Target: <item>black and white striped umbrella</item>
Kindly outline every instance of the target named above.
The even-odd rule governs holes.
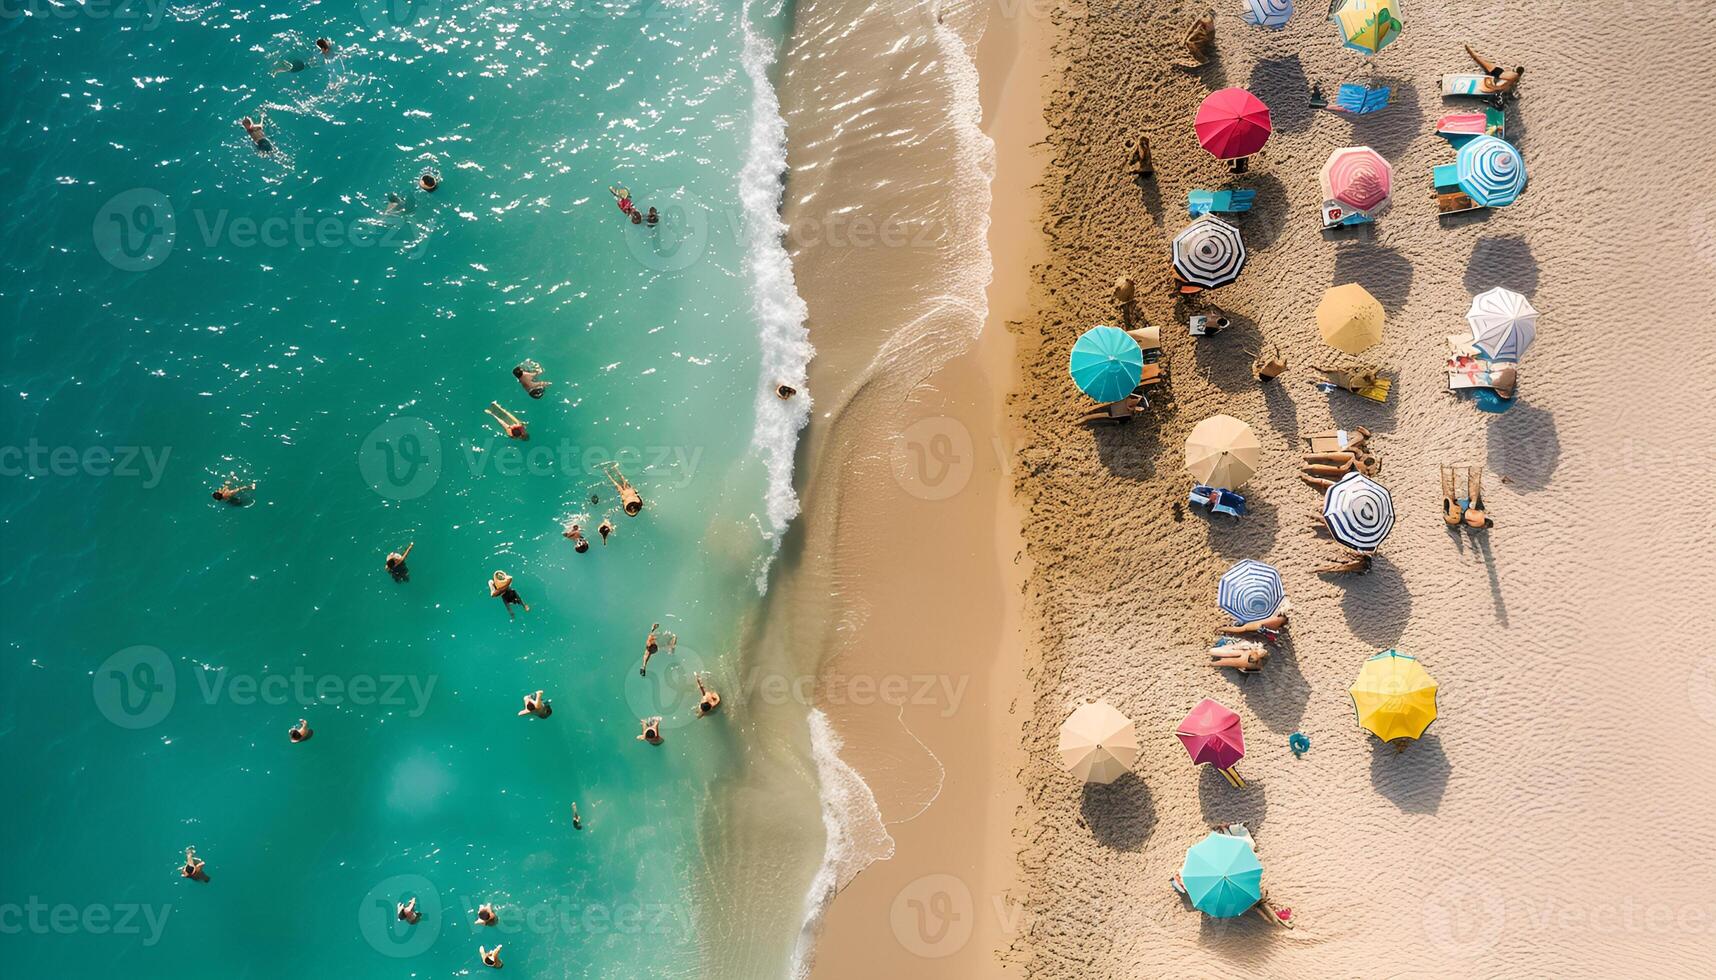
[[[1388,535],[1395,521],[1392,499],[1387,489],[1362,474],[1350,473],[1328,490],[1325,497],[1322,514],[1331,533],[1338,542],[1361,552],[1373,552]]]
[[[1208,289],[1231,283],[1238,277],[1246,257],[1243,241],[1237,228],[1213,216],[1205,216],[1190,225],[1175,237],[1172,247],[1172,262],[1175,272],[1187,283]]]

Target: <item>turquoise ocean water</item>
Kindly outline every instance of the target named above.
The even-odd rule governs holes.
[[[779,194],[772,97],[757,87],[791,12],[710,2],[222,2],[65,7],[7,0],[0,33],[6,57],[0,305],[0,576],[0,729],[8,779],[0,935],[10,976],[404,977],[481,971],[476,947],[502,941],[507,969],[528,976],[673,976],[697,973],[709,781],[743,762],[727,717],[693,721],[693,669],[736,684],[738,645],[791,501],[789,460],[803,405],[778,407],[766,387],[803,376],[790,276],[745,218]],[[598,465],[615,457],[649,503],[641,517],[623,517]],[[665,215],[660,227],[630,226],[605,189],[618,182]],[[617,523],[613,543],[575,555],[560,520]],[[485,586],[492,569],[509,570],[531,610],[512,621]],[[530,423],[528,444],[500,440],[482,410],[495,399]],[[247,507],[219,505],[208,494],[227,472],[260,484]],[[542,400],[528,399],[509,371],[529,356],[554,384]],[[681,640],[637,676],[645,632],[658,620]],[[548,721],[515,717],[522,694],[542,687],[556,708]],[[183,882],[175,869],[186,844],[208,861],[209,883]],[[260,113],[275,153],[257,154],[235,120]],[[635,741],[639,716],[669,715],[662,747]],[[382,557],[413,540],[408,583],[389,579]],[[395,923],[392,904],[414,894],[426,918],[408,930]],[[471,924],[482,901],[500,907],[499,929]],[[285,735],[300,716],[317,732],[300,746]],[[443,179],[433,195],[412,188],[425,168]],[[778,923],[784,952],[799,923]]]

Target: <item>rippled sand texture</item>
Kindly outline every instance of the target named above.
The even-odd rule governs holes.
[[[1028,807],[1018,823],[1026,914],[1008,956],[1036,977],[1161,976],[1602,975],[1707,971],[1716,915],[1712,900],[1711,748],[1716,747],[1716,657],[1699,621],[1716,578],[1711,487],[1716,223],[1708,187],[1712,138],[1698,121],[1713,110],[1713,7],[1665,0],[1611,4],[1408,3],[1405,36],[1377,58],[1375,81],[1395,85],[1396,104],[1361,120],[1306,108],[1307,78],[1328,90],[1370,74],[1307,0],[1283,34],[1249,29],[1225,2],[1218,13],[1219,60],[1199,74],[1169,69],[1178,37],[1202,6],[1100,2],[1057,17],[1062,73],[1048,102],[1055,158],[1043,193],[1051,259],[1038,271],[1040,315],[1019,328],[1025,385],[1013,404],[1023,434],[1017,478],[1035,576],[1027,594],[1041,646],[1026,737]],[[1190,122],[1203,95],[1221,85],[1246,85],[1273,107],[1276,132],[1243,185],[1258,189],[1258,209],[1239,220],[1252,255],[1240,282],[1213,295],[1237,325],[1226,335],[1192,344],[1166,295],[1169,238],[1184,225],[1187,189],[1224,187],[1224,169],[1197,147]],[[1427,171],[1454,156],[1432,127],[1445,110],[1434,79],[1465,66],[1464,40],[1506,64],[1530,67],[1508,126],[1533,175],[1517,206],[1438,225]],[[1323,579],[1310,570],[1333,551],[1308,525],[1317,497],[1294,476],[1299,435],[1358,423],[1373,428],[1401,519],[1367,578]],[[1108,285],[1123,272],[1140,281],[1144,319],[1162,326],[1176,404],[1126,427],[1089,432],[1072,424],[1085,402],[1066,377],[1067,347],[1084,327],[1113,318]],[[1488,417],[1443,392],[1442,338],[1460,330],[1471,294],[1498,284],[1526,293],[1545,315],[1522,371],[1521,405]],[[1204,667],[1219,573],[1244,556],[1278,563],[1295,606],[1291,635],[1263,674],[1245,680]],[[1251,825],[1275,901],[1293,908],[1299,928],[1279,931],[1255,916],[1221,922],[1185,909],[1168,880],[1210,821]],[[1398,372],[1389,405],[1317,394],[1305,362],[1322,357],[1311,312],[1326,285],[1360,281],[1385,304],[1389,323],[1375,357]],[[1365,656],[1392,645],[1421,658],[1441,684],[1441,720],[1399,756],[1356,730],[1346,691]],[[1194,423],[1222,411],[1252,423],[1266,450],[1242,523],[1184,513],[1183,440]],[[1334,147],[1368,143],[1396,165],[1396,201],[1371,238],[1327,241],[1318,233],[1318,169]],[[1055,765],[1056,726],[1087,695],[1101,695],[1136,719],[1144,747],[1133,778],[1086,791]],[[1248,737],[1244,791],[1192,767],[1171,734],[1176,722],[1204,695],[1237,709]],[[1442,526],[1436,463],[1482,464],[1495,529],[1476,538]],[[1144,133],[1155,145],[1157,180],[1140,191],[1121,174],[1121,139]],[[1265,339],[1284,346],[1294,366],[1266,390],[1248,377],[1250,354]],[[1296,762],[1285,743],[1298,728],[1314,747]],[[1673,80],[1641,85],[1652,65],[1673,66]]]

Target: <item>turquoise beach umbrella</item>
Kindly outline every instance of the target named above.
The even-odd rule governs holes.
[[[1182,880],[1195,908],[1213,917],[1234,917],[1242,915],[1261,899],[1262,866],[1251,846],[1241,838],[1213,831],[1204,839],[1189,849],[1181,873]]]
[[[1071,376],[1082,392],[1099,401],[1110,402],[1124,398],[1138,386],[1142,375],[1143,353],[1138,343],[1124,331],[1110,326],[1097,326],[1085,332],[1072,347],[1069,366]]]

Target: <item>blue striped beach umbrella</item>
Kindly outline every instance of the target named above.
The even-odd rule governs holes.
[[[1460,187],[1476,204],[1486,207],[1501,207],[1513,203],[1524,189],[1528,179],[1523,157],[1514,145],[1494,136],[1480,135],[1465,143],[1458,152],[1456,163],[1456,177]]]
[[[1294,11],[1292,0],[1244,0],[1245,9],[1241,15],[1243,20],[1249,24],[1273,30],[1282,30]]]
[[[1373,552],[1388,535],[1395,521],[1392,499],[1386,488],[1360,473],[1354,472],[1348,474],[1326,492],[1322,513],[1325,522],[1334,538],[1341,543],[1360,552]]]
[[[1099,401],[1112,402],[1124,398],[1138,386],[1142,375],[1143,353],[1138,343],[1124,331],[1111,326],[1097,326],[1087,331],[1075,342],[1070,353],[1069,366],[1070,375],[1082,392]]]
[[[1277,568],[1249,558],[1235,563],[1220,579],[1218,589],[1218,607],[1241,624],[1268,618],[1278,610],[1285,599],[1283,584]]]

